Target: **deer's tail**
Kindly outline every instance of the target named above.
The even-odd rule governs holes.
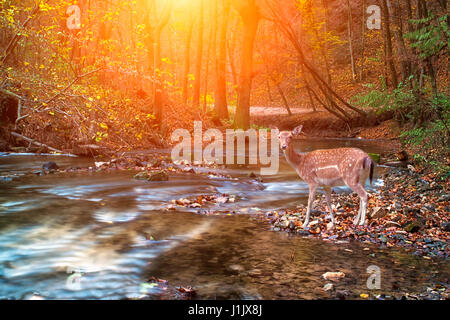
[[[371,185],[373,180],[373,176],[374,168],[375,164],[373,160],[370,156],[366,156],[363,160],[363,169],[369,168],[369,177],[370,183]]]

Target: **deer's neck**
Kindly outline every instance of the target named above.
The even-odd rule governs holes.
[[[297,170],[302,163],[303,163],[304,155],[303,153],[299,153],[295,151],[292,145],[289,145],[284,152],[285,157],[289,164]]]

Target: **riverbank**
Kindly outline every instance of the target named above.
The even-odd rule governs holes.
[[[303,133],[310,137],[355,138],[392,140],[397,142],[400,133],[399,129],[399,125],[395,120],[389,119],[389,115],[386,114],[377,116],[372,114],[366,116],[356,116],[347,122],[340,119],[323,110],[312,111],[301,109],[292,115],[282,114],[261,113],[252,114],[252,119],[255,126],[264,127],[277,127],[281,130],[291,130],[301,124],[303,125]]]
[[[367,215],[368,219],[366,226],[354,226],[353,221],[358,209],[359,198],[355,193],[347,194],[339,194],[333,193],[332,200],[336,221],[336,230],[328,230],[327,225],[331,220],[327,209],[324,195],[314,202],[314,209],[311,222],[308,228],[303,229],[302,224],[306,214],[306,205],[282,211],[269,211],[265,216],[274,231],[283,231],[309,237],[314,237],[337,243],[356,241],[375,244],[385,247],[402,247],[413,253],[426,259],[439,258],[448,259],[450,251],[448,246],[450,238],[450,206],[449,183],[432,174],[421,174],[411,167],[410,169],[392,168],[382,176],[384,184],[375,192],[369,192],[369,199]]]

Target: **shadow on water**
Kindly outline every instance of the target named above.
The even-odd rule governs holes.
[[[68,173],[42,176],[24,176],[20,179],[0,183],[0,298],[26,299],[36,292],[48,299],[98,299],[147,297],[153,299],[174,298],[159,287],[141,286],[152,276],[168,280],[172,286],[195,286],[198,298],[213,299],[291,299],[327,297],[321,289],[326,282],[321,276],[326,271],[343,271],[347,277],[335,284],[337,288],[350,290],[357,295],[368,292],[366,268],[371,265],[378,265],[382,271],[382,293],[421,291],[432,281],[445,281],[449,270],[445,263],[434,263],[398,250],[376,248],[369,245],[350,243],[337,244],[270,231],[266,224],[254,218],[259,210],[291,207],[301,202],[306,203],[307,185],[298,179],[283,160],[278,175],[265,177],[263,183],[256,183],[246,178],[249,168],[224,169],[238,180],[190,174],[173,174],[168,182],[146,182],[133,179],[133,172]],[[238,195],[236,203],[214,205],[211,209],[242,214],[211,216],[197,213],[198,209],[181,208],[176,211],[163,210],[174,199],[217,193]],[[91,160],[71,158],[0,156],[0,172],[18,172],[39,169],[44,161],[54,160],[63,167],[92,165]],[[317,142],[326,147],[336,143]]]

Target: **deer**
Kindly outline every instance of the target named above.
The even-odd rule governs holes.
[[[331,224],[330,229],[334,229],[335,225],[335,220],[331,204],[331,187],[340,186],[346,185],[360,196],[360,205],[358,213],[353,222],[356,225],[364,225],[366,221],[366,216],[368,197],[365,187],[365,183],[368,177],[370,178],[370,184],[372,184],[375,163],[370,156],[359,148],[347,148],[325,149],[317,150],[307,153],[300,153],[295,151],[292,143],[293,139],[298,137],[302,131],[303,126],[301,125],[290,131],[281,131],[278,135],[280,146],[288,163],[293,167],[301,179],[302,179],[309,185],[309,195],[306,216],[303,224],[303,228],[308,228],[313,203],[316,193],[317,187],[322,187],[325,192],[327,206],[331,216]]]

